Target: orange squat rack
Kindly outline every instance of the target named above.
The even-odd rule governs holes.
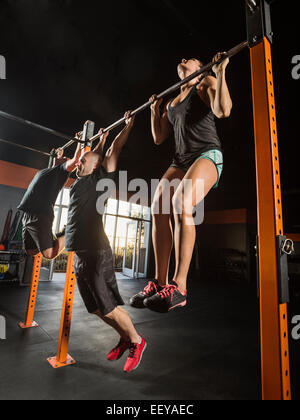
[[[287,254],[292,253],[293,243],[284,236],[283,223],[281,184],[279,158],[274,86],[271,47],[273,37],[270,6],[273,0],[246,0],[246,10],[248,41],[250,47],[254,121],[257,186],[258,224],[258,245],[259,281],[260,305],[261,348],[262,386],[262,400],[291,400],[291,394],[287,304],[289,303],[288,266]]]
[[[56,356],[48,359],[48,361],[53,368],[57,368],[71,365],[76,363],[72,357],[68,355],[68,350],[72,316],[76,279],[73,266],[74,262],[74,253],[70,252],[68,258],[67,274],[66,276],[64,296],[63,307],[60,330],[58,348]],[[38,254],[34,259],[34,264],[30,291],[27,312],[26,318],[25,322],[20,322],[18,325],[23,329],[35,328],[39,326],[33,319],[35,311],[37,294],[39,282],[39,278],[42,261],[42,254]]]
[[[261,345],[262,387],[262,400],[291,400],[290,367],[289,354],[287,305],[289,301],[288,284],[286,236],[284,236],[283,225],[282,203],[278,143],[271,47],[272,37],[270,10],[271,0],[245,0],[247,21],[248,43],[250,48],[251,62],[254,117],[258,210],[258,242],[260,298]],[[73,268],[74,253],[70,253],[69,257],[57,356],[48,360],[52,367],[58,368],[74,364],[75,360],[68,354],[75,284],[76,280]],[[38,269],[40,261],[36,258],[29,303],[29,307],[25,327],[29,328],[33,326],[33,317],[38,280]]]
[[[37,293],[38,289],[40,272],[41,268],[42,260],[42,254],[38,254],[38,255],[34,257],[34,262],[32,275],[30,291],[26,318],[25,322],[19,322],[18,326],[22,329],[36,328],[38,325],[34,320],[34,316],[36,304]]]
[[[288,327],[287,312],[287,304],[280,301],[278,246],[277,238],[283,237],[283,225],[281,187],[276,116],[271,47],[269,40],[265,37],[262,42],[251,48],[251,58],[254,116],[257,179],[258,213],[258,238],[259,260],[260,295],[261,343],[262,375],[262,391],[264,400],[291,400],[289,357]]]
[[[49,358],[47,359],[51,366],[56,369],[59,368],[75,364],[76,362],[68,353],[69,341],[73,308],[76,279],[73,266],[74,262],[74,252],[70,252],[68,258],[67,275],[65,285],[63,305],[58,345],[57,354],[55,357]]]

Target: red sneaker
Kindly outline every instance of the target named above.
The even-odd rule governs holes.
[[[107,360],[112,361],[116,361],[120,359],[123,355],[125,352],[125,351],[129,349],[131,345],[130,341],[125,341],[122,337],[119,343],[107,356]]]
[[[124,367],[124,372],[128,373],[138,368],[141,362],[143,355],[143,354],[147,347],[147,344],[143,337],[142,338],[141,336],[142,340],[141,344],[137,344],[131,343],[130,348],[130,353],[128,358]]]

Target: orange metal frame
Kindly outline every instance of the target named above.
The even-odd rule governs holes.
[[[62,367],[75,364],[76,362],[68,353],[69,341],[71,326],[76,279],[73,266],[74,264],[74,258],[75,252],[69,253],[64,296],[63,306],[60,329],[57,356],[47,359],[51,366],[56,369]],[[38,327],[38,324],[33,320],[34,316],[39,280],[40,273],[42,262],[42,253],[34,257],[34,265],[32,275],[30,292],[25,323],[21,322],[18,325],[23,329]],[[91,151],[91,146],[83,147],[83,152]]]
[[[77,363],[72,357],[68,355],[69,339],[70,335],[73,307],[76,279],[73,266],[74,262],[74,255],[76,255],[72,252],[69,253],[66,279],[61,321],[58,347],[56,356],[51,358],[47,359],[51,366],[56,369]]]
[[[18,324],[22,329],[26,329],[38,327],[38,324],[33,320],[35,311],[37,294],[38,289],[40,272],[41,268],[42,260],[42,254],[38,254],[38,255],[34,257],[34,263],[31,282],[31,286],[30,291],[26,318],[25,322],[21,322]]]
[[[260,292],[261,338],[262,380],[262,392],[264,400],[291,400],[289,356],[287,304],[280,304],[279,291],[279,285],[276,236],[283,236],[283,225],[281,187],[275,102],[271,49],[270,41],[266,37],[263,42],[251,48],[251,57],[255,136],[257,180],[258,212],[259,260]]]
[[[283,228],[282,204],[276,114],[271,49],[270,41],[266,37],[263,42],[251,48],[251,59],[256,158],[258,209],[259,265],[260,287],[261,350],[262,376],[262,396],[264,400],[291,400],[291,394],[288,333],[287,304],[280,304],[277,250],[277,237],[284,235]],[[57,355],[47,360],[53,368],[59,368],[77,363],[68,353],[76,278],[73,267],[74,259],[73,251],[69,256]],[[27,315],[25,323],[20,323],[21,328],[30,328],[37,325],[33,320],[42,256],[38,255],[35,260]],[[85,151],[91,150],[86,147]]]
[[[68,258],[67,274],[66,278],[62,313],[57,354],[56,356],[47,359],[51,366],[55,369],[72,365],[76,364],[76,362],[68,353],[72,318],[74,297],[76,281],[76,277],[74,271],[74,259],[75,253],[70,251]],[[91,147],[87,146],[83,148],[83,152],[91,151]]]

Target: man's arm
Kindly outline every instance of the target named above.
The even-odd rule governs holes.
[[[65,168],[67,172],[71,173],[76,169],[76,165],[78,162],[83,152],[81,143],[78,143],[77,146],[76,150],[74,154],[73,158],[66,161]],[[75,136],[79,141],[80,139],[80,135],[79,133]]]
[[[122,150],[128,139],[130,133],[134,124],[135,117],[130,117],[130,111],[125,113],[126,126],[119,134],[115,139],[110,147],[107,152],[103,161],[102,165],[108,173],[115,172],[117,168],[119,156]]]
[[[100,134],[100,139],[97,145],[94,149],[93,152],[98,154],[102,157],[103,157],[104,151],[104,149],[109,132],[107,132],[103,134],[103,129],[100,129],[99,133],[97,134]]]

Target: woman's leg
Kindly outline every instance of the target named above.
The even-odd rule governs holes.
[[[171,167],[166,173],[162,179],[156,192],[152,206],[153,224],[153,231],[152,231],[156,268],[156,273],[155,277],[160,286],[165,286],[168,282],[168,276],[171,252],[173,247],[173,231],[171,218],[172,212],[172,199],[180,183],[184,176],[184,172],[180,169]],[[169,207],[169,212],[168,209],[163,207]],[[169,185],[173,182],[173,185]]]
[[[177,259],[174,280],[178,285],[179,290],[182,294],[186,294],[187,282],[187,278],[195,244],[196,234],[196,229],[192,219],[194,209],[207,195],[217,182],[218,178],[218,173],[216,167],[210,160],[202,159],[194,163],[183,180],[188,180],[185,186],[183,181],[173,197],[174,214],[175,220],[175,246]],[[204,184],[200,182],[202,180]]]

